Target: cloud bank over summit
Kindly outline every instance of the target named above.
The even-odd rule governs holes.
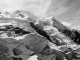
[[[80,28],[80,0],[0,0],[0,9],[4,11],[8,11],[13,12],[16,10],[23,10],[28,11],[36,15],[36,16],[44,18],[45,17],[53,16],[58,20],[62,22],[64,21],[68,22],[72,24],[71,27],[78,29],[80,29],[79,26]]]

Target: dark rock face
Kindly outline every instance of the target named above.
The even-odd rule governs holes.
[[[15,28],[11,25],[6,26],[4,27],[9,30],[10,29]]]
[[[36,25],[35,26],[33,22],[30,22],[31,27],[34,29],[35,29],[35,31],[39,33],[41,35],[45,37],[51,42],[52,42],[50,38],[45,31],[44,31],[42,26],[39,25],[41,24]]]
[[[52,53],[56,55],[56,60],[64,60],[65,54],[57,50],[53,49],[52,51],[54,52]]]
[[[28,58],[25,59],[28,59],[29,57],[29,56],[31,52],[32,51],[30,51],[24,46],[26,48],[20,47],[23,45],[19,46],[21,45],[15,45],[18,44],[17,42],[13,43],[14,41],[9,42],[11,41],[9,40],[5,39],[7,40],[3,39],[5,40],[2,39],[2,42],[0,39],[0,60],[23,60],[23,58],[21,57],[17,57],[19,56],[23,53],[27,54],[26,55],[27,58],[28,56]]]
[[[75,43],[80,44],[80,32],[79,31],[74,29],[70,29],[62,24],[53,17],[52,21],[54,22],[53,25],[53,27],[57,28],[59,31],[60,32],[64,34],[64,35],[68,37],[75,42]]]
[[[24,60],[22,58],[18,57],[12,57],[11,56],[12,60]]]
[[[0,39],[0,60],[11,60],[8,47],[5,45],[5,42],[2,42]]]
[[[29,34],[31,32],[27,31],[26,31],[18,27],[16,27],[12,29],[13,32],[14,30],[15,34],[20,34],[24,35],[25,34]]]
[[[78,44],[80,44],[80,34],[77,30],[73,30],[65,29],[63,30],[58,30],[60,31],[66,36],[68,37],[73,41]]]
[[[21,51],[17,48],[13,48],[13,52],[15,56],[19,55],[23,52]]]
[[[26,44],[26,48],[30,49],[35,52],[38,53],[40,53],[47,44],[48,46],[48,42],[46,38],[38,35],[36,34],[30,34],[24,38],[23,41],[25,44],[26,42],[25,46]]]
[[[8,26],[4,26],[4,28],[0,28],[0,31],[7,32],[8,31],[10,33],[6,33],[9,35],[7,36],[11,35],[11,31],[12,32],[16,33],[14,34],[23,35],[31,33],[28,31],[26,31],[19,27],[14,27],[11,25],[6,25]]]
[[[49,46],[47,44],[42,51],[41,54],[44,55],[51,55],[52,53],[52,51],[51,51]]]
[[[45,56],[39,55],[40,56],[36,59],[41,60],[56,60],[55,56],[56,57],[54,54],[50,54],[52,55],[43,55]]]

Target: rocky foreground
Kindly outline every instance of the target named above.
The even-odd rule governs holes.
[[[0,12],[0,60],[31,60],[31,57],[33,59],[32,60],[66,60],[64,59],[69,60],[80,60],[80,32],[77,30],[69,28],[65,26],[58,21],[53,17],[46,18],[42,19],[44,18],[38,18],[32,14],[28,12],[24,11],[21,11],[19,10],[17,11],[12,14],[11,14],[7,12]],[[34,57],[35,55],[36,59],[33,58],[32,57]]]

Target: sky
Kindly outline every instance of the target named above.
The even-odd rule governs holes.
[[[0,0],[0,9],[4,11],[15,12],[13,11],[19,10],[23,10],[28,11],[32,13],[38,17],[43,18],[53,16],[59,21],[63,23],[63,24],[72,27],[70,28],[74,28],[80,30],[80,0]]]

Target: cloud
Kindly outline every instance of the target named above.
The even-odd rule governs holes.
[[[80,25],[75,25],[77,26],[73,26],[72,29],[75,29],[80,30]]]
[[[39,9],[37,9],[35,14],[36,16],[44,18],[46,15],[48,9],[49,9],[51,2],[51,0],[41,0],[41,6],[40,4]]]
[[[36,4],[40,1],[34,0],[0,0],[0,9],[4,11],[8,11],[12,12],[16,10],[20,10],[18,9],[23,10],[30,11],[30,12],[34,10],[38,7],[38,4]],[[31,10],[31,8],[32,8],[32,9]]]
[[[52,16],[56,17],[62,14],[68,10],[70,8],[64,7],[64,4],[69,0],[52,0],[51,4],[46,14],[48,15],[46,16]]]
[[[71,26],[71,23],[70,23],[63,21],[62,24],[69,27]]]

